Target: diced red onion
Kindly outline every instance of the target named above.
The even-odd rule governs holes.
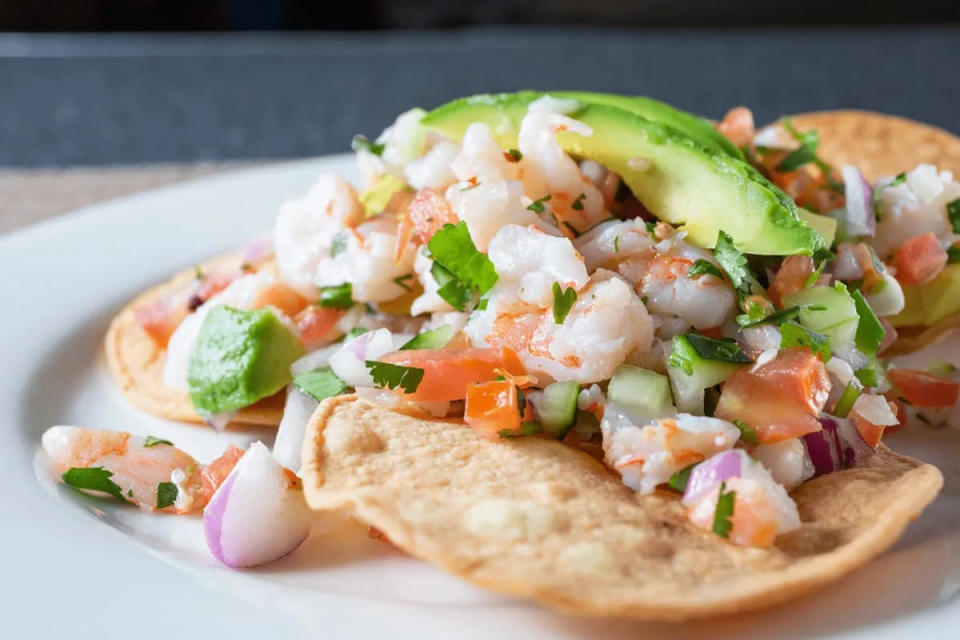
[[[863,270],[859,263],[855,254],[851,243],[841,243],[837,249],[836,257],[833,262],[832,269],[832,273],[837,279],[845,281],[851,281],[863,278],[864,274]]]
[[[274,251],[274,247],[271,235],[265,235],[253,239],[246,243],[241,250],[241,256],[244,262],[251,263],[257,263],[273,256]]]
[[[861,463],[867,458],[875,454],[876,450],[864,441],[858,430],[849,419],[841,419],[837,418],[837,432],[842,445],[843,461],[845,467],[849,467],[856,466]]]
[[[875,232],[876,218],[873,202],[873,193],[870,185],[859,170],[855,166],[847,165],[841,169],[845,190],[847,234],[853,236],[873,236]]]
[[[732,449],[717,454],[706,460],[695,467],[690,474],[683,498],[683,503],[688,505],[696,502],[704,495],[729,478],[740,477],[742,468],[741,461],[742,450]]]
[[[837,470],[836,422],[829,418],[821,418],[820,420],[823,430],[806,434],[802,436],[805,445],[816,475],[823,475]]]
[[[218,560],[231,567],[250,567],[273,561],[292,553],[309,535],[313,515],[304,498],[302,488],[292,486],[283,467],[276,461],[262,443],[257,442],[250,447],[212,497],[204,512],[204,534],[209,549]]]

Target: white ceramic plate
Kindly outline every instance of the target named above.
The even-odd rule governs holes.
[[[302,548],[285,560],[261,570],[233,571],[220,567],[204,549],[199,518],[144,514],[132,508],[79,494],[56,483],[39,448],[40,433],[51,424],[64,423],[127,430],[169,438],[201,460],[210,460],[229,441],[242,445],[259,438],[271,444],[271,430],[230,431],[220,436],[205,428],[166,422],[134,410],[112,385],[103,365],[102,337],[112,315],[131,296],[188,264],[230,249],[269,227],[280,202],[304,191],[321,170],[335,170],[356,177],[351,159],[341,156],[242,171],[100,205],[0,238],[0,334],[3,374],[0,378],[0,471],[0,610],[4,637],[17,638],[233,638],[421,638],[428,637],[619,638],[854,638],[943,637],[960,626],[960,431],[915,430],[889,438],[894,449],[938,464],[947,479],[944,491],[892,551],[842,581],[818,593],[770,611],[682,625],[580,620],[554,615],[529,604],[488,594],[369,540],[344,523],[328,534],[316,532]],[[960,348],[950,347],[960,361]]]

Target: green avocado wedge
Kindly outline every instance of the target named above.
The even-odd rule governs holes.
[[[545,95],[560,99],[575,100],[581,103],[611,106],[670,127],[685,134],[713,152],[726,154],[739,159],[744,159],[743,152],[715,129],[709,121],[693,114],[679,110],[663,102],[644,96],[629,96],[592,92],[560,91],[541,92],[528,90],[514,93],[484,94],[462,98],[441,106],[426,115],[422,123],[430,128],[438,128],[436,124],[458,120],[468,123],[481,120],[484,113],[488,113],[491,106],[507,114],[507,119],[501,122],[503,133],[502,137],[495,132],[498,142],[506,148],[511,140],[515,146],[516,132],[529,104]]]
[[[304,354],[304,349],[296,336],[269,310],[246,311],[224,306],[213,308],[204,320],[194,349],[188,362],[188,377],[189,395],[194,406],[201,414],[213,414],[236,410],[277,392],[291,381],[290,365]]]
[[[743,252],[761,255],[812,254],[825,247],[823,237],[804,223],[794,201],[745,162],[724,153],[715,152],[676,129],[613,106],[580,101],[576,111],[570,115],[591,128],[594,134],[585,137],[569,132],[558,132],[557,138],[561,146],[572,155],[591,159],[618,173],[645,207],[660,219],[683,227],[691,241],[703,247],[712,248],[721,229],[727,232]],[[484,122],[490,126],[498,142],[504,149],[515,147],[520,123],[530,102],[539,95],[533,91],[462,99],[430,111],[421,122],[427,127],[455,139],[460,139],[471,122]],[[649,161],[649,166],[641,171],[630,167],[636,157]]]

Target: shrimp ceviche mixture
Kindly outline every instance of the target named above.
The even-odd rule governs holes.
[[[363,183],[356,186],[336,174],[321,174],[309,191],[281,207],[269,237],[252,240],[236,269],[196,268],[195,277],[134,310],[140,329],[164,354],[162,386],[187,394],[198,415],[219,429],[265,398],[286,396],[273,451],[258,443],[245,452],[230,446],[219,459],[202,464],[164,439],[57,425],[46,432],[42,445],[62,471],[63,482],[151,510],[183,515],[202,511],[210,552],[229,566],[259,565],[291,553],[308,535],[311,517],[298,476],[305,426],[320,401],[349,393],[375,404],[464,423],[487,439],[552,438],[596,456],[636,494],[674,492],[694,525],[725,544],[767,548],[802,522],[790,491],[812,478],[858,465],[875,455],[885,432],[904,425],[908,412],[942,422],[955,422],[960,376],[947,362],[926,371],[893,368],[882,357],[897,335],[891,320],[904,310],[904,288],[926,284],[960,257],[960,183],[928,164],[870,184],[855,166],[832,167],[817,156],[817,132],[796,130],[788,118],[756,132],[750,110],[738,106],[716,124],[647,98],[595,94],[522,92],[460,99],[427,113],[417,108],[402,114],[375,140],[358,136],[353,143]]]

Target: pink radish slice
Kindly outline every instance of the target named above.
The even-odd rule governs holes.
[[[207,544],[214,556],[225,565],[236,568],[258,566],[281,558],[296,550],[309,534],[313,515],[305,501],[301,487],[292,485],[288,473],[274,458],[262,443],[256,442],[249,449],[211,499],[204,512],[204,531]]]

